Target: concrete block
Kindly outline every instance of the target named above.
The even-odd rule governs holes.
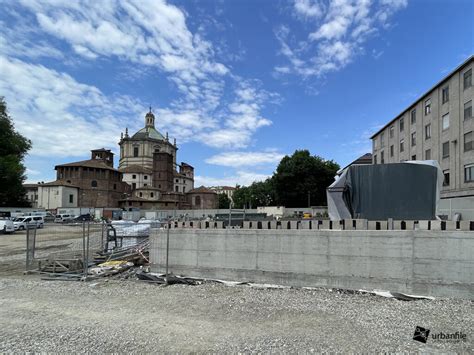
[[[367,230],[368,226],[368,221],[365,219],[356,219],[356,230]]]
[[[470,230],[470,226],[472,222],[473,221],[469,221],[463,220],[461,221],[460,222],[460,230],[463,231],[470,231],[471,229]]]
[[[265,221],[261,221],[262,230],[263,229],[267,230],[270,229],[270,221],[264,220]]]
[[[420,220],[422,221],[419,221],[418,225],[418,229],[423,230],[429,230],[430,221],[424,220]]]
[[[336,221],[332,221],[332,228],[330,229],[335,230],[342,230],[343,228],[342,224],[340,220],[334,220]]]
[[[215,229],[215,222],[213,221],[208,222],[209,224],[209,228],[211,229]]]
[[[445,221],[445,230],[448,231],[455,231],[456,229],[456,221]]]
[[[192,227],[191,222],[192,221],[185,221],[184,224],[184,228],[191,228]]]
[[[311,223],[311,229],[316,230],[320,229],[322,225],[322,221],[320,220],[312,220]]]
[[[330,222],[332,221],[328,220],[322,220],[322,224],[319,227],[319,229],[325,230],[329,230],[330,228]]]
[[[251,221],[243,221],[243,227],[241,228],[246,229],[250,229],[251,227]]]
[[[302,220],[300,224],[300,229],[311,229],[311,222],[313,221],[307,220]]]
[[[344,224],[344,230],[355,230],[353,219],[345,219],[343,220]]]
[[[376,230],[377,225],[376,223],[378,222],[374,221],[368,221],[368,230]]]
[[[415,221],[411,221],[413,220],[409,221],[405,221],[406,225],[406,230],[414,230],[415,228]]]
[[[299,229],[299,225],[300,221],[290,221],[290,229]]]
[[[215,224],[215,228],[218,229],[223,229],[224,227],[223,221],[216,221]]]
[[[194,221],[190,222],[192,223],[192,228],[195,229],[206,228],[204,227],[206,226],[202,227],[202,224],[206,223],[203,221],[204,222],[198,221]]]
[[[442,221],[437,220],[433,220],[429,222],[431,222],[431,228],[429,229],[437,231],[441,230],[441,226],[442,222],[441,224]]]
[[[270,229],[277,229],[277,222],[276,220],[272,220],[271,222],[270,220]]]

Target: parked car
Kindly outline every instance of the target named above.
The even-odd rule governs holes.
[[[35,225],[37,229],[38,228],[43,228],[44,226],[44,220],[43,216],[27,216],[23,217],[17,218],[13,220],[14,228],[16,230],[24,230],[26,229],[28,225]]]
[[[49,212],[48,211],[44,217],[45,222],[53,222],[55,220],[56,216],[53,214]]]
[[[70,214],[58,214],[54,220],[55,223],[64,223],[69,222],[73,220],[74,220],[75,216]]]
[[[74,222],[91,221],[93,221],[93,217],[89,214],[84,214],[74,218]]]
[[[0,233],[6,234],[7,233],[13,233],[15,230],[13,221],[8,218],[3,218],[1,219],[0,220]]]

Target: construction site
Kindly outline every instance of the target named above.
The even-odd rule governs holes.
[[[425,224],[431,229],[422,230],[424,223],[414,223],[412,231],[399,221],[393,224],[400,229],[368,230],[369,224],[356,220],[336,222],[311,220],[295,222],[270,222],[263,228],[261,222],[243,222],[238,226],[223,228],[222,222],[197,221],[161,223],[154,221],[107,223],[46,224],[40,229],[33,228],[0,237],[0,351],[83,352],[189,352],[193,351],[212,352],[318,352],[330,349],[344,352],[391,351],[468,352],[473,351],[473,340],[470,332],[474,327],[473,290],[472,231],[449,231],[433,222]],[[465,332],[466,338],[455,341],[430,340],[425,344],[413,340],[413,333],[418,326],[445,333]],[[385,257],[371,256],[369,250],[379,250],[381,245],[388,246]],[[426,262],[430,261],[440,265],[435,274]],[[420,243],[426,247],[424,252],[409,247]]]

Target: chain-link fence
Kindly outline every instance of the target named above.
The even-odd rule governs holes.
[[[26,234],[26,272],[35,272],[54,273],[61,272],[65,273],[72,272],[76,273],[82,269],[85,276],[89,267],[100,262],[119,259],[128,260],[147,259],[146,254],[148,250],[148,239],[151,228],[161,228],[161,223],[147,220],[138,222],[126,221],[113,221],[113,223],[85,221],[77,223],[58,223],[30,224],[14,233]]]

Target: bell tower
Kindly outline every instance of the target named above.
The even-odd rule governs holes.
[[[150,110],[145,116],[145,127],[155,127],[155,117],[152,111],[150,106]]]

